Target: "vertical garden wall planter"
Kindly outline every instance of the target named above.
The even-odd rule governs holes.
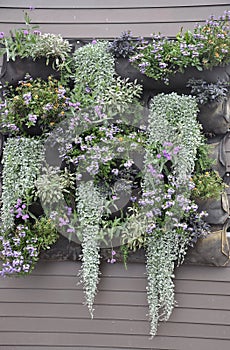
[[[164,62],[147,72],[160,80],[150,78],[134,67],[127,58],[116,59],[109,50],[109,42],[95,41],[76,50],[68,62],[74,71],[64,77],[64,85],[55,80],[56,87],[48,77],[59,78],[61,73],[55,69],[54,63],[43,58],[34,60],[25,58],[7,62],[5,55],[0,81],[18,87],[9,89],[2,107],[2,128],[9,131],[10,136],[3,151],[2,230],[1,250],[3,265],[2,276],[18,273],[27,274],[32,271],[42,248],[43,257],[48,258],[50,246],[56,243],[50,255],[53,260],[60,254],[61,259],[81,259],[82,265],[80,273],[89,313],[93,317],[93,307],[99,281],[101,257],[111,263],[121,260],[121,245],[126,260],[129,251],[141,251],[141,259],[145,256],[150,325],[150,335],[154,336],[157,331],[158,321],[168,321],[174,307],[174,290],[173,275],[175,264],[183,263],[188,247],[197,242],[186,262],[224,266],[229,260],[228,230],[229,226],[229,205],[227,193],[220,194],[225,187],[219,175],[215,181],[217,198],[213,199],[213,182],[204,179],[201,183],[207,185],[205,190],[194,186],[197,177],[209,174],[210,169],[204,167],[210,162],[202,157],[202,152],[206,147],[200,124],[202,123],[204,132],[221,136],[213,144],[213,157],[218,160],[219,174],[223,177],[228,169],[227,151],[229,142],[230,104],[229,98],[220,104],[214,103],[200,108],[199,123],[197,119],[197,99],[189,95],[188,80],[192,78],[213,82],[230,80],[230,66],[221,67],[200,71],[193,66],[198,66],[196,56],[191,55],[191,61],[186,61],[182,50],[182,66],[174,56],[176,74],[169,76],[167,84],[159,78],[167,78],[173,69],[165,70],[168,64]],[[45,162],[44,155],[51,145],[59,150],[58,159],[64,168]],[[70,94],[66,85],[70,75],[74,77],[74,86]],[[209,67],[218,64],[218,60],[205,65],[202,59],[199,65]],[[157,57],[154,52],[149,62],[140,63],[150,67],[152,59]],[[27,72],[32,79],[23,82]],[[198,199],[194,202],[195,193],[206,200]],[[110,246],[110,257],[103,249]],[[185,68],[183,73],[178,73],[179,67]],[[51,143],[43,142],[51,136]],[[66,244],[69,238],[68,249],[63,248]],[[62,67],[66,67],[64,55]],[[23,256],[23,260],[17,259],[18,255]],[[75,166],[75,171],[71,172],[71,166]],[[197,53],[200,59],[203,52]],[[163,71],[158,74],[159,66]],[[66,122],[69,113],[71,119]],[[208,215],[204,219],[204,210]],[[29,258],[26,251],[31,251]]]

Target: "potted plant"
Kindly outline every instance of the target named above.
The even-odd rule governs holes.
[[[51,75],[56,78],[60,78],[60,72],[69,56],[71,50],[71,46],[68,41],[63,39],[60,35],[56,35],[48,33],[42,33],[39,31],[37,26],[32,26],[31,21],[27,13],[25,13],[25,28],[21,28],[11,32],[8,37],[1,33],[0,38],[1,49],[0,50],[0,55],[3,55],[3,64],[0,79],[3,85],[7,82],[12,85],[17,85],[18,81],[24,79],[26,73],[30,74],[34,79],[39,77],[46,80],[49,75]]]
[[[136,79],[143,84],[146,89],[160,91],[186,91],[186,82],[192,77],[197,79],[202,78],[209,82],[215,82],[219,79],[229,81],[229,63],[230,59],[229,50],[229,14],[227,11],[223,16],[218,19],[211,17],[202,25],[197,25],[193,31],[179,32],[175,39],[171,39],[163,37],[159,34],[153,34],[152,38],[149,42],[144,40],[137,46],[136,51],[129,59],[131,63],[136,69]],[[121,64],[121,72],[117,66],[118,74],[127,77],[132,71],[135,75],[135,70],[128,63],[124,70]]]
[[[210,224],[224,224],[229,216],[229,205],[227,195],[225,191],[227,186],[217,172],[212,170],[210,171],[206,171],[203,173],[198,173],[193,175],[192,180],[194,184],[192,195],[195,201],[198,205],[200,211],[204,211],[207,213],[207,217],[204,219]]]
[[[10,87],[5,91],[4,100],[0,105],[1,119],[0,123],[1,131],[13,135],[30,135],[34,136],[41,135],[52,129],[59,122],[64,119],[66,111],[73,106],[77,107],[78,104],[71,103],[69,99],[66,95],[66,89],[56,80],[49,76],[47,81],[42,80],[39,78],[34,80],[33,78],[27,75],[24,79],[19,82],[17,87]]]
[[[197,79],[199,80],[193,78],[188,81],[187,86],[190,88],[191,94],[195,96],[199,106],[199,110],[198,119],[201,123],[203,127],[205,133],[220,135],[228,132],[230,125],[230,103],[228,91],[230,86],[228,82],[218,80],[217,82],[213,83],[209,83],[202,79]]]

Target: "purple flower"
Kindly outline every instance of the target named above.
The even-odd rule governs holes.
[[[15,208],[17,208],[22,204],[22,200],[19,198],[18,197],[17,202],[15,206]]]
[[[148,164],[148,170],[154,177],[156,175],[156,171],[152,165],[150,164]]]
[[[29,31],[28,30],[24,30],[23,33],[24,35],[28,35],[29,33]]]
[[[177,146],[173,149],[173,154],[175,154],[175,155],[179,152],[180,148],[181,147]]]
[[[67,211],[67,216],[70,216],[72,213],[72,208],[70,207],[66,207]]]
[[[112,264],[116,262],[116,259],[111,258],[113,259],[108,259],[107,262]]]
[[[33,34],[37,35],[41,35],[41,31],[37,30],[35,30],[34,29]]]
[[[4,32],[0,32],[0,39],[3,39],[4,37]]]
[[[119,171],[118,169],[112,169],[111,173],[112,172],[116,177],[118,175]]]
[[[73,228],[68,228],[67,231],[67,233],[74,233],[75,231],[75,229]]]
[[[163,151],[163,155],[167,160],[171,160],[171,155],[167,152],[168,151],[164,149]]]
[[[129,168],[134,164],[133,160],[132,159],[128,159],[124,164],[124,167]]]
[[[54,104],[48,103],[43,107],[44,110],[49,111],[53,109],[53,105]]]
[[[91,44],[93,45],[97,44],[97,40],[95,39],[93,40],[92,40]]]
[[[35,124],[37,120],[37,115],[29,114],[28,117],[29,121]]]
[[[159,67],[163,69],[167,67],[168,64],[163,62],[160,62],[159,65]]]
[[[59,226],[61,227],[66,225],[70,222],[69,221],[68,219],[65,220],[64,218],[60,217],[59,220]]]

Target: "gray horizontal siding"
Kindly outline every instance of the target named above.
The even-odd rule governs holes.
[[[183,266],[177,269],[175,282],[177,306],[168,322],[160,324],[157,336],[151,341],[148,336],[149,326],[147,313],[145,265],[135,263],[129,264],[127,271],[122,264],[102,264],[102,275],[95,303],[95,318],[91,320],[88,313],[87,307],[83,305],[84,297],[76,276],[79,270],[80,264],[72,262],[40,262],[32,275],[24,278],[6,278],[1,280],[0,287],[0,348],[14,350],[37,349],[106,349],[129,350],[155,349],[182,350],[187,349],[212,350],[229,348],[230,342],[230,266],[222,268],[193,266]]]
[[[197,0],[192,2],[180,0],[172,1],[133,1],[129,0],[121,1],[95,1],[91,0],[83,1],[56,1],[52,3],[44,1],[33,1],[35,10],[30,12],[30,16],[33,24],[39,24],[42,32],[52,32],[56,34],[60,33],[63,37],[70,38],[112,38],[119,35],[122,31],[131,30],[135,36],[143,36],[148,37],[154,32],[160,32],[164,35],[169,36],[175,36],[180,30],[182,26],[185,29],[192,29],[197,22],[203,22],[212,14],[216,16],[222,15],[224,11],[230,8],[228,1],[216,0]],[[23,10],[28,10],[31,5],[30,1],[0,1],[0,17],[1,31],[8,33],[11,28],[20,28],[23,24]]]
[[[0,5],[3,7],[21,8],[25,8],[29,9],[31,6],[37,9],[38,8],[89,8],[87,9],[96,8],[138,8],[147,7],[151,8],[153,7],[157,8],[162,7],[176,7],[181,6],[185,7],[193,5],[199,6],[203,5],[210,6],[210,5],[214,6],[218,4],[229,5],[229,2],[225,0],[192,0],[192,2],[185,0],[174,0],[173,2],[170,0],[141,0],[127,0],[123,1],[119,0],[111,0],[107,1],[103,0],[67,0],[63,2],[62,0],[58,0],[47,2],[43,0],[37,0],[33,1],[27,0],[1,0]]]

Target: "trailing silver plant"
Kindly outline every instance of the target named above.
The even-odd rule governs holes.
[[[180,148],[180,150],[177,156],[177,161],[174,165],[175,174],[179,181],[183,181],[190,177],[195,165],[197,149],[202,143],[201,126],[197,121],[197,116],[198,108],[197,103],[194,97],[182,95],[182,97],[176,93],[169,94],[159,94],[152,99],[150,107],[149,122],[149,134],[150,142],[154,144],[157,142],[163,143],[169,141]]]
[[[25,138],[9,138],[6,143],[3,153],[3,157],[2,161],[3,165],[3,171],[2,176],[3,180],[2,191],[2,200],[1,217],[3,230],[9,229],[14,223],[13,214],[10,212],[18,200],[16,199],[30,196],[34,190],[34,184],[44,158],[44,148],[41,140],[38,140],[30,138]]]
[[[114,63],[114,58],[111,53],[109,53],[107,49],[108,45],[108,41],[95,41],[77,49],[73,54],[74,64],[74,81],[75,83],[72,96],[76,101],[81,103],[81,107],[89,108],[90,106],[95,105],[102,95],[107,87],[110,86],[114,79],[115,72]]]
[[[152,338],[156,334],[159,321],[167,321],[171,314],[175,304],[174,297],[174,290],[173,275],[175,263],[182,263],[187,250],[191,232],[188,227],[184,218],[193,207],[189,197],[190,191],[188,183],[195,163],[197,148],[201,144],[202,140],[200,127],[196,119],[197,106],[195,101],[192,97],[182,96],[173,93],[169,95],[162,94],[157,96],[152,100],[149,119],[149,133],[148,144],[145,156],[145,169],[143,181],[143,190],[146,207],[146,214],[151,216],[149,220],[150,228],[145,242],[146,252],[147,294],[147,298],[149,306],[150,332]],[[167,185],[165,185],[165,175],[162,174],[162,161],[164,166],[170,158],[172,168],[169,175],[167,175]],[[167,153],[165,148],[169,142],[175,147],[180,147],[179,152],[172,156],[173,152],[173,147],[170,154]],[[166,157],[160,162],[161,154],[156,154],[152,151],[156,147],[160,147],[161,151],[165,152]],[[166,191],[169,185],[173,195]]]
[[[93,306],[99,281],[100,249],[100,239],[99,235],[101,218],[104,210],[104,200],[100,193],[91,180],[87,182],[81,182],[76,191],[76,203],[79,220],[79,224],[78,228],[80,232],[82,241],[82,256],[81,258],[82,262],[80,274],[80,279],[83,286],[86,302],[91,316],[93,319]]]

